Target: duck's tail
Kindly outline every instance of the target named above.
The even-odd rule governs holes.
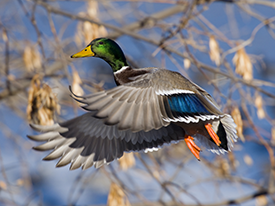
[[[219,146],[215,143],[213,139],[209,139],[202,136],[197,136],[198,139],[201,144],[214,153],[218,154],[226,152],[231,150],[233,147],[234,142],[236,142],[238,137],[236,131],[236,125],[234,121],[230,115],[226,114],[222,116],[220,117],[222,118],[212,121],[211,123],[213,131],[216,133],[220,142]]]

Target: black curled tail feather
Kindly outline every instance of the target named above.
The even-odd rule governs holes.
[[[238,137],[237,134],[236,127],[236,123],[235,125],[234,121],[230,115],[226,114],[225,115],[224,117],[220,119],[220,124],[218,125],[216,133],[219,136],[222,143],[221,142],[221,147],[226,150],[229,150],[234,147],[233,146],[234,142],[236,142]]]
[[[223,126],[223,125],[221,121],[219,121],[219,125],[218,125],[216,134],[217,134],[221,142],[220,147],[226,150],[227,152],[228,150],[228,144],[227,135],[224,127]]]

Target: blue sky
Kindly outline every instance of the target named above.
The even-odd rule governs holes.
[[[46,205],[56,205],[67,204],[76,197],[78,192],[81,194],[79,199],[76,203],[80,205],[87,204],[106,204],[110,181],[103,172],[98,172],[93,168],[84,172],[80,170],[69,171],[68,167],[62,168],[55,168],[55,161],[50,162],[40,161],[46,154],[30,150],[34,143],[27,140],[26,135],[33,133],[25,119],[16,115],[14,111],[7,106],[1,105],[0,110],[0,119],[16,136],[12,138],[6,133],[0,131],[1,153],[5,167],[9,167],[9,179],[14,185],[17,179],[22,178],[21,174],[25,171],[32,180],[34,186],[25,191],[20,188],[20,194],[15,195],[16,202],[21,203],[26,201],[32,192],[38,192]],[[190,193],[195,193],[200,201],[208,203],[209,199],[218,201],[248,194],[253,191],[251,186],[223,182],[221,195],[214,194],[209,191],[215,190],[219,180],[201,185],[192,186],[193,183],[211,176],[211,172],[202,163],[201,165],[194,159],[188,163],[175,180],[180,185],[190,187]],[[210,5],[208,9],[201,14],[231,40],[247,40],[255,27],[262,22],[246,14],[236,5],[216,2]],[[263,146],[254,141],[248,141],[244,143],[238,142],[234,153],[240,167],[235,171],[235,175],[258,182],[266,182],[266,175],[265,170],[268,166],[268,153]],[[267,67],[263,68],[260,60],[254,62],[254,79],[261,79],[274,83],[274,55],[275,41],[269,33],[266,27],[262,27],[257,33],[252,43],[244,49],[254,59],[255,55],[260,56]],[[16,0],[8,3],[2,3],[4,7],[0,8],[1,20],[8,29],[10,36],[14,44],[18,41],[25,41],[36,42],[37,36],[33,27]],[[140,66],[163,66],[161,62],[165,59],[165,67],[171,70],[177,70],[175,64],[164,53],[159,52],[151,62],[152,54],[157,47],[126,36],[116,39],[125,52]],[[119,171],[117,162],[111,164],[116,170],[127,186],[137,185],[141,193],[150,200],[156,200],[163,194],[157,183],[143,172],[144,168],[139,160],[137,163],[137,170],[133,169],[126,172]],[[105,89],[114,86],[111,70],[108,65],[98,58],[75,60],[73,64],[77,67],[83,67],[79,72],[84,79],[92,79],[98,82],[103,78],[111,82],[106,82]],[[79,49],[73,41],[77,21],[53,14],[52,17],[58,33],[64,30],[62,26],[67,25],[60,40],[68,45],[62,49],[68,49],[73,52]],[[36,15],[36,19],[44,41],[51,39],[53,44],[45,44],[46,56],[50,63],[55,57],[54,38],[50,28],[45,10],[38,6]],[[167,4],[138,3],[132,5],[128,3],[117,2],[113,4],[119,9],[140,9],[139,15],[148,15],[173,5]],[[203,79],[198,69],[193,65],[190,69],[185,71],[192,80],[202,86],[211,94],[216,95],[213,86]],[[53,3],[56,7],[75,14],[86,9],[84,2],[66,2]],[[266,138],[271,136],[266,132],[271,130],[271,126],[266,120],[258,120],[254,105],[248,105],[254,121],[264,131],[262,135]],[[257,5],[250,8],[261,14],[266,18],[274,16],[274,9]],[[204,63],[214,66],[206,52],[200,52],[190,48],[196,58]],[[274,100],[263,96],[269,106],[265,108],[270,117],[274,118]],[[105,22],[118,25],[101,5],[103,16],[100,12],[99,17]],[[166,162],[163,167],[167,176],[173,174],[175,168],[172,163]],[[82,194],[80,186],[71,194],[78,179],[85,179],[87,183]],[[245,154],[249,154],[255,163],[251,166],[245,165],[243,158]],[[128,24],[136,20],[136,16],[129,12],[123,22]],[[161,38],[162,29],[156,29],[152,32],[145,29],[139,33],[145,35],[156,32]],[[69,112],[62,113],[62,118],[67,119],[76,115],[70,108]],[[194,204],[194,199],[184,195],[180,197],[184,202]],[[165,22],[179,22],[180,14],[165,20]],[[223,52],[231,48],[225,43],[219,40],[218,41]],[[208,36],[198,36],[193,39],[199,38],[207,48]],[[221,87],[226,95],[230,85],[221,81]],[[210,161],[216,157],[208,152],[203,152],[203,156]],[[24,159],[23,163],[32,169],[17,168],[20,163],[20,158]],[[250,128],[244,132],[255,141],[255,136]],[[234,53],[225,57],[233,69],[232,60]],[[188,26],[199,29],[198,24],[192,19]],[[25,143],[21,147],[15,147],[18,138]],[[16,75],[20,75],[22,71],[18,68],[10,71]],[[11,49],[11,53],[16,57],[21,55],[19,51]],[[183,68],[182,58],[172,55]],[[238,94],[232,96],[238,104],[240,102]],[[67,88],[70,82],[65,80],[61,82]],[[33,205],[39,202],[39,197],[33,199]],[[274,94],[274,88],[268,87],[268,91]],[[245,87],[246,91],[254,94],[253,90]],[[25,1],[22,1],[26,7],[31,5]],[[129,182],[126,177],[133,179],[134,183]],[[26,105],[20,107],[24,113]],[[46,78],[49,84],[56,84]],[[241,205],[251,205],[251,201]],[[110,168],[106,167],[106,171],[110,172]],[[76,113],[83,113],[81,109]],[[183,31],[186,36],[189,32]],[[2,194],[5,198],[9,195]],[[164,195],[164,200],[169,198]],[[181,162],[177,158],[176,163]],[[129,197],[136,201],[135,197]],[[21,49],[25,48],[22,43]],[[70,65],[67,70],[71,71]],[[0,181],[4,178],[2,174]],[[12,27],[13,23],[17,26]],[[67,109],[66,105],[62,107]],[[220,68],[225,71],[224,67]]]

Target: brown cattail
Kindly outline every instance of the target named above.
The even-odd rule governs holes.
[[[242,49],[239,49],[233,58],[233,63],[234,63],[236,67],[235,72],[243,77],[244,80],[252,80],[253,78],[253,67],[251,61],[244,48],[240,48]]]
[[[237,126],[237,135],[240,137],[242,141],[245,141],[243,134],[243,123],[241,115],[239,110],[238,107],[236,107],[232,110],[231,115],[232,117]]]
[[[134,153],[124,153],[124,154],[118,161],[121,168],[121,169],[125,171],[126,170],[134,166],[135,164],[135,160]]]
[[[27,112],[28,120],[33,123],[43,125],[50,125],[54,123],[53,119],[54,117],[55,112],[59,113],[60,111],[60,106],[57,102],[57,98],[56,97],[53,93],[50,87],[46,84],[43,84],[41,87],[41,83],[42,77],[38,74],[37,74],[32,79],[29,91],[28,100]]]
[[[265,116],[265,112],[263,108],[262,97],[258,94],[256,94],[255,103],[255,105],[257,109],[257,115],[259,119],[263,119]]]
[[[209,44],[210,52],[209,51],[210,59],[214,62],[215,62],[216,65],[219,66],[221,62],[219,45],[214,36],[210,36]]]
[[[118,185],[114,183],[112,183],[110,187],[110,189],[108,197],[107,206],[130,206],[130,204],[127,197],[122,188]]]
[[[23,59],[25,67],[26,68],[28,72],[35,72],[39,71],[42,67],[42,63],[40,54],[36,46],[32,45],[26,45],[26,46],[23,53]]]

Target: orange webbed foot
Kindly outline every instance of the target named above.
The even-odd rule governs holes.
[[[214,131],[212,128],[212,125],[209,123],[205,125],[205,127],[211,137],[218,147],[219,145],[220,147],[221,142],[218,136]]]
[[[193,140],[194,140],[194,138],[190,136],[186,136],[185,139],[184,139],[188,147],[195,157],[199,160],[200,160],[200,158],[199,154],[201,150],[195,143]]]

